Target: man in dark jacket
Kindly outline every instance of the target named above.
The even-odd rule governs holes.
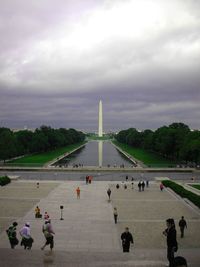
[[[107,194],[109,198],[110,201],[111,192],[111,189],[109,188],[108,187]]]
[[[184,236],[184,229],[187,228],[187,224],[184,218],[184,216],[182,216],[180,222],[179,220],[179,225],[181,234],[181,238],[185,237]]]
[[[16,228],[18,224],[17,222],[13,222],[13,224],[6,230],[8,237],[8,238],[10,242],[11,248],[14,249],[15,247],[19,242],[17,238]]]
[[[133,239],[132,235],[129,231],[129,229],[127,226],[125,229],[125,232],[122,233],[121,236],[123,251],[124,252],[129,252],[130,247],[130,243],[134,244],[133,243]]]
[[[169,267],[173,267],[174,259],[174,252],[176,252],[178,250],[178,246],[176,238],[176,232],[174,219],[170,218],[166,220],[167,227],[168,228],[164,230],[163,233],[167,238],[167,256],[169,263]]]

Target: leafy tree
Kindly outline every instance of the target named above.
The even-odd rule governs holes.
[[[30,145],[34,134],[33,133],[33,132],[26,130],[21,130],[23,131],[19,131],[15,133],[16,140],[17,146],[18,144],[18,148],[17,150],[19,155],[25,154],[29,153],[31,149],[30,150]]]
[[[159,128],[154,132],[150,130],[146,130],[142,132],[138,132],[135,128],[131,128],[127,130],[123,130],[119,132],[116,136],[117,141],[123,143],[127,144],[134,147],[140,147],[157,153],[169,159],[176,161],[184,161],[199,164],[200,160],[200,131],[191,131],[188,126],[183,123],[175,122],[168,126],[163,126]]]
[[[5,160],[15,156],[16,154],[16,146],[15,139],[14,135],[10,129],[5,129],[5,127],[3,131],[2,129],[0,132],[0,159],[4,160],[5,163]]]

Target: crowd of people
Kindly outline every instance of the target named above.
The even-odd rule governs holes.
[[[45,212],[43,217],[44,221],[44,223],[42,227],[42,232],[45,238],[45,244],[41,247],[42,251],[47,245],[50,245],[50,249],[52,250],[54,246],[54,236],[55,232],[54,232],[51,224],[51,220],[48,213],[46,212]],[[19,235],[21,236],[21,240],[20,245],[24,247],[25,250],[31,250],[34,240],[31,234],[31,227],[30,222],[26,222],[23,227],[19,230]],[[10,245],[13,250],[19,243],[19,241],[17,237],[17,228],[18,224],[17,222],[13,222],[11,226],[6,230]],[[35,218],[42,218],[42,214],[40,212],[40,208],[36,205],[35,212]]]
[[[170,218],[166,220],[166,224],[167,228],[163,231],[163,235],[166,236],[167,250],[167,258],[169,262],[169,267],[187,267],[187,261],[182,257],[175,257],[174,255],[178,250],[177,235],[174,218]],[[49,214],[45,211],[43,216],[39,207],[40,206],[36,206],[35,211],[35,217],[36,219],[40,218],[44,220],[43,225],[41,231],[43,234],[46,242],[42,245],[41,250],[44,250],[46,246],[50,246],[51,251],[54,247],[54,237],[55,233],[52,226],[51,221]],[[24,247],[24,249],[31,250],[34,240],[31,234],[31,226],[29,222],[26,222],[23,227],[19,231],[19,235],[21,236],[21,240],[20,245]],[[131,247],[134,243],[133,235],[129,231],[129,227],[126,227],[124,232],[121,235],[121,239],[123,252],[129,252]],[[9,242],[12,249],[14,249],[19,243],[17,236],[17,229],[18,223],[14,221],[11,226],[6,230]],[[187,223],[183,215],[178,223],[180,230],[180,237],[183,238],[184,236],[184,232],[187,227]],[[139,192],[144,191],[145,185],[148,189],[149,185],[149,180],[143,181],[142,180],[138,182],[138,188]],[[119,220],[118,211],[116,206],[113,210],[114,223],[117,224]],[[91,184],[93,176],[86,176],[86,184]],[[111,201],[111,189],[110,186],[107,190],[108,200]],[[80,187],[77,187],[75,191],[76,191],[77,199],[80,199]],[[132,188],[133,190],[134,179],[132,176],[131,181]],[[160,190],[163,191],[164,187],[162,183],[160,185]],[[123,183],[124,189],[127,189],[127,184]],[[117,183],[116,187],[118,190],[121,186]],[[126,182],[128,182],[128,176],[125,177]]]

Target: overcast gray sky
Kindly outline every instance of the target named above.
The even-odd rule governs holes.
[[[142,130],[149,128],[153,129],[175,122],[184,122],[192,128],[199,129],[200,113],[200,1],[194,0],[66,0],[43,0],[39,1],[15,0],[0,0],[0,127],[38,127],[43,124],[49,125],[53,127],[71,127],[83,130],[97,130],[98,124],[98,102],[102,98],[103,106],[104,126],[105,130],[116,130],[134,127]]]

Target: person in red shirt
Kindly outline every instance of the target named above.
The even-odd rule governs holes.
[[[80,188],[78,186],[76,190],[77,195],[77,199],[80,199]]]

